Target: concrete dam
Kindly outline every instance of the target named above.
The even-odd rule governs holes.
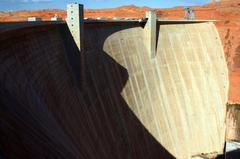
[[[222,45],[213,21],[189,21],[181,20],[177,21],[149,19],[141,22],[134,20],[112,21],[82,20],[79,41],[75,40],[71,27],[64,22],[36,22],[0,23],[0,127],[0,148],[5,158],[48,159],[166,159],[180,158],[179,159],[197,158],[203,155],[223,153],[226,127],[225,122],[226,107],[228,92],[228,72]],[[148,26],[156,25],[155,30]]]

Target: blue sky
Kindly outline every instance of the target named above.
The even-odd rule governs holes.
[[[70,0],[0,0],[0,11],[10,11],[19,10],[40,9],[45,9],[49,8],[53,9],[65,9],[67,3],[73,2],[77,2],[83,4],[85,8],[108,8],[120,6],[133,4],[139,6],[148,6],[154,8],[165,8],[182,5],[185,6],[195,5],[204,4],[208,2],[208,0],[74,0],[76,1]]]

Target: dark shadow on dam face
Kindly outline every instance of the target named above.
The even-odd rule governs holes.
[[[112,159],[171,159],[175,158],[153,137],[135,115],[121,96],[121,92],[128,79],[128,71],[102,50],[104,42],[108,36],[125,28],[121,26],[108,31],[91,27],[85,32],[86,40],[85,39],[86,47],[84,52],[78,52],[69,31],[65,25],[57,26],[33,28],[25,30],[17,31],[7,38],[0,39],[0,114],[1,118],[0,123],[0,145],[6,158],[30,158],[39,159],[46,158],[50,159],[61,158]],[[104,31],[104,37],[98,38],[98,33]],[[86,79],[84,87],[80,86],[83,78]],[[80,55],[84,60],[84,68],[80,61]]]
[[[221,155],[216,158],[217,159],[239,159],[240,157],[240,150],[239,149],[237,150],[231,151],[226,153],[225,155]]]

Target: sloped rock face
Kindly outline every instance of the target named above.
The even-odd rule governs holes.
[[[18,21],[26,21],[28,17],[40,17],[44,20],[49,20],[56,15],[64,19],[66,18],[66,12],[64,10],[52,9],[49,9],[45,10],[25,10],[13,12],[0,12],[0,20],[1,22]]]

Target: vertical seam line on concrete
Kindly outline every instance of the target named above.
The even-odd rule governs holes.
[[[146,77],[143,67],[140,61],[140,66],[143,73],[144,80],[147,88],[148,99],[149,99],[152,112],[154,116],[154,120],[156,128],[157,128],[157,133],[159,137],[159,131],[160,133],[159,129],[155,115],[153,108],[153,106],[150,95],[149,88]],[[139,56],[140,54],[140,57],[142,57],[141,54],[141,50],[140,52],[137,46],[136,49]],[[136,47],[136,43],[134,39],[134,44]]]

